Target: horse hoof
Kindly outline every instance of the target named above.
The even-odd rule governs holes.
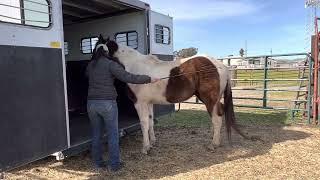
[[[148,154],[148,150],[147,152],[144,148],[142,151],[142,155],[143,154],[147,155]]]
[[[144,147],[142,149],[142,153],[146,155],[149,153],[151,147],[149,146]]]
[[[207,149],[211,151],[214,151],[220,147],[220,145],[217,145],[211,144],[205,147],[207,148]]]
[[[151,147],[155,147],[157,144],[156,140],[152,140],[154,141],[151,141],[150,145],[151,143]]]

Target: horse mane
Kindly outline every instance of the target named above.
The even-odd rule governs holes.
[[[96,61],[100,59],[102,57],[106,57],[106,51],[102,48],[104,47],[99,47],[97,50],[96,47],[93,51],[91,58],[91,61]]]
[[[156,63],[160,63],[164,61],[161,61],[157,56],[150,54],[148,55],[146,55],[148,60],[151,60]]]

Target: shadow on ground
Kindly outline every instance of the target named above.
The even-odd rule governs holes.
[[[245,140],[237,134],[232,134],[232,145],[230,145],[226,138],[226,134],[223,127],[222,136],[222,146],[214,151],[208,149],[207,147],[211,142],[212,135],[211,130],[211,123],[205,111],[189,110],[183,110],[173,115],[165,117],[160,120],[156,127],[157,145],[148,156],[140,154],[142,136],[140,132],[125,137],[121,140],[122,158],[126,163],[125,168],[117,175],[111,175],[107,173],[97,173],[92,168],[89,152],[84,152],[78,156],[67,158],[64,162],[57,165],[52,165],[55,161],[51,159],[42,160],[26,167],[24,167],[23,171],[30,168],[32,172],[44,166],[48,166],[50,171],[54,171],[72,176],[76,176],[87,179],[153,179],[171,176],[183,173],[190,172],[226,162],[263,155],[269,152],[274,144],[291,140],[299,140],[307,138],[311,135],[302,131],[289,130],[284,127],[287,121],[287,114],[283,112],[254,113],[240,112],[237,113],[241,129],[251,135],[259,136],[266,142],[254,142]],[[37,179],[45,178],[44,173],[39,172]],[[20,173],[21,169],[11,173]],[[34,178],[35,174],[30,174],[30,178]],[[25,173],[27,177],[29,173]]]

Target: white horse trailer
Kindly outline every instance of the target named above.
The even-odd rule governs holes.
[[[114,39],[119,43],[130,46],[145,54],[152,53],[164,60],[173,60],[173,52],[172,33],[173,23],[171,17],[151,11],[149,5],[138,0],[4,0],[0,0],[0,80],[1,84],[0,93],[0,98],[2,102],[0,106],[0,172],[6,171],[16,167],[50,155],[55,155],[60,159],[72,154],[87,149],[90,142],[90,123],[86,113],[87,81],[84,72],[99,34]],[[118,103],[119,107],[119,121],[120,131],[122,135],[131,131],[135,131],[140,127],[138,117],[132,103],[128,99],[125,92],[125,83],[115,82],[119,93]],[[174,111],[174,106],[159,106],[155,110],[157,116]]]

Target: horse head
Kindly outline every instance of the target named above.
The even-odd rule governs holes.
[[[93,51],[91,60],[96,60],[100,58],[101,56],[105,56],[105,57],[107,56],[109,52],[108,50],[107,43],[109,41],[109,37],[108,39],[104,39],[104,37],[100,34],[97,42]]]
[[[118,59],[120,63],[124,64],[126,66],[131,66],[139,62],[143,57],[143,55],[136,50],[128,46],[121,45],[115,42],[116,41],[109,40],[107,43],[107,45],[109,53],[110,56]]]

